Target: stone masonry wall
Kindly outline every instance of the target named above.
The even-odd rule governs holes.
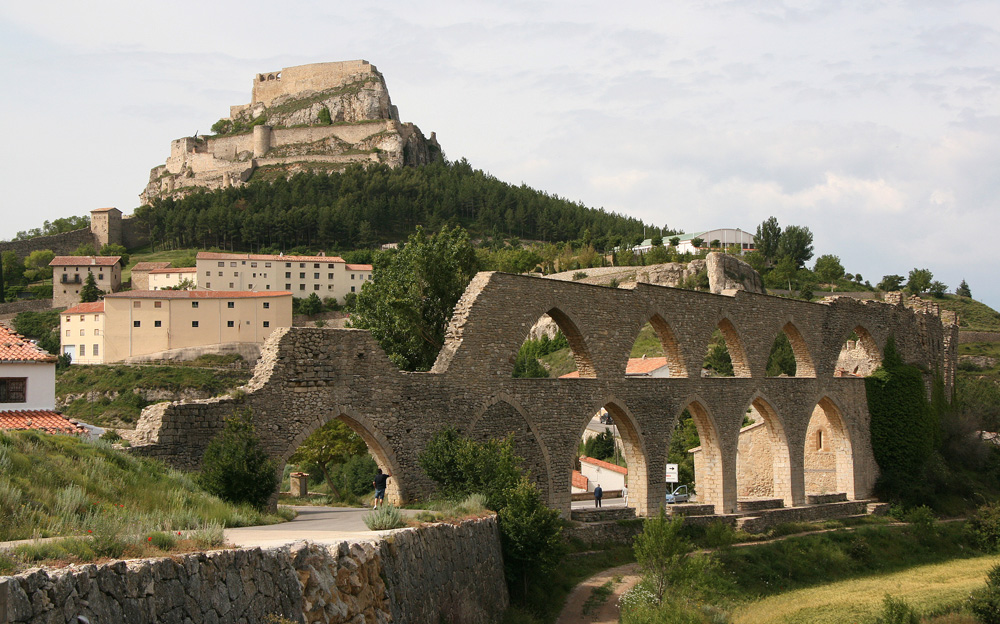
[[[77,615],[86,615],[95,624],[164,624],[173,622],[194,624],[255,623],[274,613],[298,622],[319,623],[381,624],[387,622],[422,624],[487,624],[499,622],[508,605],[496,519],[492,517],[452,525],[442,524],[393,532],[374,541],[344,542],[327,546],[302,542],[275,549],[254,548],[179,555],[169,558],[72,566],[57,570],[37,569],[12,577],[0,577],[0,622],[18,624],[67,622]]]
[[[601,407],[615,415],[630,471],[630,499],[639,515],[656,512],[665,494],[664,474],[670,438],[681,413],[690,407],[704,448],[697,472],[698,497],[721,513],[735,512],[737,493],[737,447],[744,416],[751,405],[763,415],[772,439],[775,495],[790,505],[805,504],[805,449],[808,425],[818,404],[844,434],[837,461],[837,488],[850,499],[867,497],[878,474],[870,445],[864,379],[835,376],[837,359],[846,338],[860,326],[880,350],[892,334],[903,359],[930,371],[944,369],[946,386],[953,384],[957,327],[942,325],[940,317],[894,305],[840,298],[819,304],[738,291],[734,297],[642,284],[628,290],[496,273],[481,273],[474,278],[454,311],[442,351],[430,373],[399,372],[367,331],[295,328],[275,331],[266,343],[253,379],[239,398],[156,405],[144,410],[137,432],[142,440],[131,448],[187,469],[198,468],[206,444],[239,403],[251,406],[263,445],[282,464],[307,436],[331,419],[340,418],[365,439],[380,467],[393,475],[387,497],[403,501],[429,494],[434,486],[419,466],[418,455],[437,431],[449,425],[467,434],[505,435],[511,433],[552,507],[569,514],[571,470],[581,434]],[[546,313],[557,322],[573,348],[581,378],[572,379],[512,379],[514,358],[530,328]],[[647,322],[653,322],[664,341],[672,375],[664,379],[625,377],[625,367],[636,335]],[[714,329],[724,327],[740,378],[701,377],[702,360]],[[766,377],[766,363],[776,334],[791,331],[798,364],[798,377]]]
[[[37,237],[24,240],[0,242],[0,253],[13,250],[21,258],[27,257],[32,251],[50,249],[57,255],[69,255],[81,245],[87,243],[94,243],[95,239],[89,227],[54,235]]]

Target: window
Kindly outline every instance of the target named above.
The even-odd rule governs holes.
[[[65,329],[65,334],[68,338],[71,334],[71,330],[67,329],[66,331]]]
[[[265,268],[270,268],[271,266],[271,262],[265,262]]]
[[[252,277],[255,278],[257,277],[257,273],[255,271],[253,274],[252,272]]]
[[[333,290],[334,286],[333,284],[329,284],[328,286],[328,290]]]
[[[193,321],[192,322],[192,327],[194,328],[198,328],[199,326],[199,321],[195,320]]]
[[[137,328],[141,326],[141,322],[139,320],[135,320],[134,322],[133,320],[133,327]]]
[[[154,301],[154,308],[161,308],[162,306],[162,302],[160,301]]]
[[[95,314],[94,316],[94,320],[95,322],[99,320],[99,315]]]
[[[133,303],[133,307],[136,308],[141,308],[141,301],[134,301]]]
[[[211,276],[211,271],[206,271],[206,276],[209,277]]]
[[[286,272],[285,274],[285,278],[291,278],[291,272]]]
[[[300,290],[305,290],[305,284],[300,284]]]
[[[0,403],[15,403],[26,402],[26,386],[27,378],[0,378]]]
[[[234,261],[232,262],[230,262],[230,267],[236,267],[237,265],[238,264]]]
[[[355,286],[351,286],[351,293],[356,292],[356,288]]]
[[[328,269],[332,269],[334,268],[334,264],[330,263],[328,263],[327,267]]]
[[[335,279],[334,278],[334,274],[333,273],[329,273],[328,275],[328,279],[331,280]]]
[[[257,262],[251,262],[251,268],[255,268],[259,265],[258,264]]]
[[[94,329],[94,334],[95,336],[99,336],[100,334],[100,330],[98,329]]]
[[[268,284],[264,287],[268,290],[270,289],[270,285]]]
[[[285,265],[286,268],[291,268],[291,264],[290,262],[286,262]]]
[[[65,320],[66,322],[70,322],[71,321],[71,317],[70,316],[66,316]]]
[[[263,302],[263,309],[269,309],[270,305],[270,302]]]
[[[314,284],[314,290],[317,291],[320,289],[320,285],[318,284]]]
[[[99,356],[99,344],[94,344],[93,347],[92,351],[92,355],[96,357]]]
[[[252,283],[250,284],[248,284],[248,290],[253,290],[254,286]]]
[[[84,329],[80,329],[79,331],[81,336],[85,335],[85,331]]]
[[[241,261],[241,265],[245,266],[246,265],[246,261],[244,260],[245,261]]]
[[[223,276],[223,272],[221,271],[218,272],[218,277],[222,277]]]
[[[194,308],[198,308],[199,306],[199,302],[197,301],[192,301],[191,303],[191,307]]]
[[[285,286],[285,290],[291,290],[291,284],[286,283]]]
[[[234,283],[232,282],[229,283],[229,288],[232,289],[234,288]]]
[[[227,308],[232,309],[235,307],[235,302],[233,301],[228,301],[227,304]]]
[[[269,321],[263,321],[263,326],[264,328],[268,328],[269,326]]]
[[[318,280],[320,276],[320,273],[316,272],[315,274],[314,272],[314,278],[312,279],[316,279]]]
[[[320,264],[319,263],[315,263],[314,266],[314,268],[320,268]]]
[[[159,320],[155,320],[154,323],[154,327],[157,328],[158,328],[162,327],[162,322]]]
[[[104,280],[104,275],[103,273],[99,273],[98,279],[100,280]]]
[[[305,267],[305,263],[299,263],[299,268],[303,268]]]
[[[232,320],[228,321],[227,322],[227,327],[234,327],[234,321],[230,321]]]
[[[84,344],[80,344],[82,345],[79,345],[80,356],[82,357],[86,355],[86,345]]]
[[[355,278],[355,274],[352,273],[351,275],[351,279],[354,280]]]
[[[305,279],[306,274],[304,273],[306,272],[300,272],[299,275],[300,279]]]
[[[206,288],[211,288],[211,282],[206,282]]]
[[[85,315],[80,315],[80,321],[85,321]],[[69,320],[69,318],[66,319]]]

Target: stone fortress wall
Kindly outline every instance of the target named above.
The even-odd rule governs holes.
[[[270,106],[276,98],[307,91],[322,91],[337,87],[352,77],[361,74],[378,74],[377,68],[364,59],[338,62],[316,63],[284,68],[280,71],[257,74],[254,80],[251,104],[262,103]]]
[[[152,624],[162,622],[213,622],[218,623],[263,622],[268,615],[279,614],[297,622],[323,623],[394,622],[437,624],[442,621],[481,624],[499,623],[508,605],[496,518],[490,517],[454,525],[444,524],[395,531],[374,541],[343,542],[329,546],[300,542],[287,547],[268,549],[253,548],[178,555],[166,558],[73,566],[57,570],[36,569],[13,577],[0,577],[0,623],[31,624],[76,621],[74,616],[85,615],[94,623]]]
[[[634,289],[618,289],[498,273],[481,273],[472,280],[452,317],[444,346],[431,373],[401,373],[366,331],[293,328],[272,333],[244,395],[193,402],[155,405],[144,409],[132,451],[158,457],[185,469],[197,468],[207,442],[222,428],[224,418],[243,403],[252,408],[259,433],[268,452],[283,464],[306,437],[331,419],[341,418],[364,438],[380,466],[391,473],[389,499],[407,500],[428,494],[434,486],[419,467],[418,455],[437,431],[448,425],[475,437],[514,433],[516,454],[524,457],[549,506],[570,513],[570,478],[580,436],[598,409],[607,408],[618,424],[630,473],[630,499],[640,516],[658,510],[667,488],[663,478],[671,434],[685,408],[693,414],[702,442],[702,461],[696,476],[699,496],[722,514],[736,509],[738,443],[745,413],[752,407],[760,413],[770,437],[773,457],[773,495],[794,506],[806,503],[807,438],[818,408],[829,423],[837,490],[851,499],[866,499],[878,474],[870,444],[864,379],[837,375],[837,364],[844,341],[854,332],[878,357],[891,334],[903,359],[930,371],[941,370],[949,388],[953,385],[957,327],[943,324],[938,316],[896,305],[837,298],[820,304],[737,291],[733,297],[638,283]],[[556,322],[572,346],[581,377],[576,379],[512,379],[515,355],[532,326],[545,314]],[[637,333],[649,321],[657,329],[672,374],[670,378],[625,378],[625,366]],[[714,329],[722,329],[737,373],[733,378],[702,377],[702,360]],[[771,345],[782,330],[791,340],[797,363],[797,377],[766,377],[765,371]]]

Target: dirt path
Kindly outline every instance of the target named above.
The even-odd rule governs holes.
[[[641,579],[638,573],[638,564],[633,563],[603,571],[576,586],[569,596],[556,624],[617,624],[619,620],[618,598],[632,587]],[[594,605],[595,601],[588,602],[594,590],[609,582],[611,583],[611,594],[602,602]],[[587,613],[583,613],[586,607]]]

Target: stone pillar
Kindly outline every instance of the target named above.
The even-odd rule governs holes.
[[[272,127],[265,125],[259,125],[253,127],[253,158],[260,158],[265,156],[271,147],[271,137]]]
[[[309,474],[302,472],[294,472],[290,474],[290,491],[292,496],[302,498],[308,496],[308,482]]]

